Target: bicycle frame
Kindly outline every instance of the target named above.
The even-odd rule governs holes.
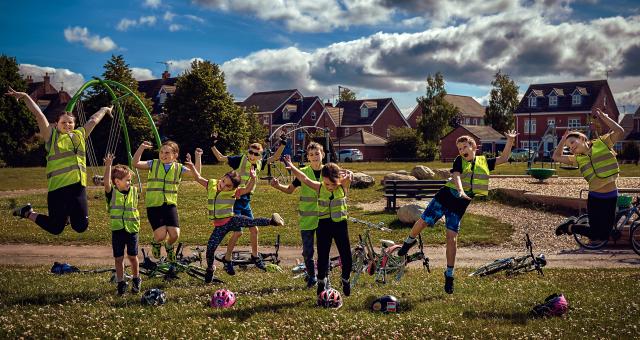
[[[475,271],[469,274],[469,276],[487,276],[501,271],[505,271],[506,275],[510,276],[525,272],[537,271],[539,275],[544,276],[544,273],[542,269],[546,264],[546,260],[544,254],[536,256],[533,253],[532,243],[527,232],[525,235],[527,254],[521,256],[498,259],[479,268]]]
[[[630,207],[616,210],[615,223],[608,237],[615,242],[622,237],[622,229],[623,229],[626,224],[630,225],[630,242],[633,242],[633,227],[640,219],[640,196],[636,196],[633,201]],[[598,249],[604,247],[609,241],[609,239],[605,240],[591,240],[586,236],[578,234],[574,234],[574,238],[581,247],[588,249]],[[584,225],[588,223],[588,214],[583,214],[577,217],[578,224]]]

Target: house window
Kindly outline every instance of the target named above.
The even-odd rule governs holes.
[[[350,128],[346,127],[343,131],[344,131],[344,136],[346,136],[350,134]]]
[[[390,136],[390,128],[387,128],[386,133],[386,137],[389,138]]]
[[[547,126],[555,126],[555,118],[548,118],[547,121]]]
[[[521,141],[521,148],[528,148],[529,144],[528,141]]]
[[[364,107],[361,107],[361,118],[365,118],[368,117],[368,108],[366,106],[362,106]]]
[[[468,118],[465,118],[465,125],[469,125],[470,123],[470,118],[466,117]]]
[[[580,119],[581,118],[569,118],[568,121],[568,127],[571,128],[578,128],[581,126]]]
[[[537,97],[532,96],[530,97],[529,98],[529,107],[536,107],[537,105]]]
[[[484,123],[484,119],[482,118],[480,118],[480,125],[486,125]]]
[[[316,118],[316,113],[314,110],[311,114],[311,119],[315,121],[317,117]]]
[[[526,134],[530,133],[532,134],[536,133],[536,120],[534,119],[528,120],[530,119],[525,119],[524,122],[524,133]]]
[[[550,95],[549,98],[549,106],[557,106],[557,99],[558,97],[554,95]]]
[[[163,92],[162,91],[159,95],[159,101],[160,105],[163,105],[165,102],[167,98],[167,94]]]
[[[285,108],[284,110],[283,108],[283,120],[288,120],[290,119],[290,115],[289,110]]]
[[[539,141],[531,141],[531,147],[530,149],[535,151],[538,147],[539,143]]]
[[[572,95],[572,105],[580,105],[581,103],[581,95],[577,93],[576,93]]]
[[[269,125],[269,117],[268,115],[264,115],[262,116],[263,124],[265,125]]]

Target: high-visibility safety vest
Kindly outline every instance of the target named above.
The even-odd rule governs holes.
[[[112,189],[112,195],[109,204],[106,206],[110,216],[110,226],[113,231],[124,229],[130,233],[138,233],[140,229],[140,216],[137,207],[139,198],[137,189],[135,186],[131,186],[128,193],[124,194],[114,187]]]
[[[241,177],[241,186],[246,187],[247,183],[250,178],[250,172],[252,164],[248,159],[248,157],[245,153],[242,157],[240,165],[237,170],[237,171]],[[262,162],[260,159],[255,162],[256,168],[256,177],[261,169]],[[251,192],[252,193],[254,192],[257,185],[257,180]]]
[[[148,175],[147,187],[145,201],[146,207],[156,207],[161,206],[165,203],[168,205],[177,205],[177,194],[182,175],[183,165],[174,161],[166,172],[163,163],[158,159],[154,159]]]
[[[462,163],[461,183],[464,191],[477,195],[484,196],[488,195],[489,180],[490,172],[487,161],[485,156],[475,156],[475,165],[472,171],[472,163],[461,157]],[[457,189],[453,177],[444,185],[457,191]]]
[[[299,222],[301,230],[313,230],[317,228],[318,224],[318,195],[316,191],[302,182],[298,208],[299,214]],[[315,175],[313,168],[310,166],[305,166],[300,169],[307,177],[313,180],[319,180]]]
[[[318,196],[318,205],[319,219],[331,218],[335,222],[339,222],[347,219],[347,210],[346,197],[342,186],[338,186],[332,193],[328,191],[322,182]],[[331,199],[332,194],[333,194],[333,199]]]
[[[606,178],[619,173],[619,166],[616,158],[607,145],[600,139],[598,139],[593,142],[591,149],[591,155],[576,155],[576,161],[578,162],[578,166],[583,177],[589,182],[594,178]]]
[[[54,126],[49,141],[44,145],[47,152],[46,160],[47,160],[46,170],[49,192],[70,185],[80,182],[82,186],[86,186],[86,159],[85,154],[86,150],[85,139],[85,130],[83,126],[67,134],[61,134]]]
[[[210,220],[220,219],[234,216],[233,207],[236,200],[235,194],[236,190],[226,191],[217,191],[217,179],[210,179],[208,182],[208,216]]]

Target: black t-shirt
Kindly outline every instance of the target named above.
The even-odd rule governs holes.
[[[323,170],[313,170],[315,178],[310,178],[313,180],[318,181],[320,180],[321,172]],[[297,177],[296,177],[292,183],[292,185],[295,187],[300,187],[302,184]]]
[[[113,195],[114,190],[117,190],[114,186],[110,192],[105,192],[105,196],[106,198],[107,204],[109,204],[111,199]],[[130,190],[128,190],[124,192],[120,192],[124,195],[128,195]]]
[[[457,191],[446,186],[443,186],[436,194],[433,198],[438,200],[441,204],[453,212],[459,215],[463,215],[471,201],[460,197]],[[461,156],[457,156],[453,163],[452,169],[449,171],[452,173],[457,172],[462,173],[462,160]],[[487,158],[487,164],[490,171],[495,170],[496,158]],[[472,171],[474,170],[475,164],[475,158],[472,162]]]

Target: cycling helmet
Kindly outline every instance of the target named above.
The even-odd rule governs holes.
[[[55,262],[54,263],[51,269],[51,273],[53,273],[59,275],[67,274],[71,273],[80,272],[79,268],[78,268],[67,263],[63,263]]]
[[[399,311],[399,304],[398,300],[395,296],[389,295],[385,295],[373,301],[371,305],[371,310],[375,312],[391,313]]]
[[[322,291],[318,296],[317,302],[318,306],[321,306],[325,308],[340,308],[343,304],[341,296],[339,292],[333,288],[329,288]]]
[[[544,303],[535,306],[532,311],[535,316],[561,316],[568,311],[568,302],[563,294],[553,294],[546,298]]]
[[[166,295],[163,290],[156,288],[155,288],[145,291],[141,298],[141,303],[147,305],[156,306],[165,304],[166,300]]]
[[[236,303],[236,298],[234,293],[227,289],[219,289],[212,295],[210,305],[214,308],[227,308],[232,306]]]

